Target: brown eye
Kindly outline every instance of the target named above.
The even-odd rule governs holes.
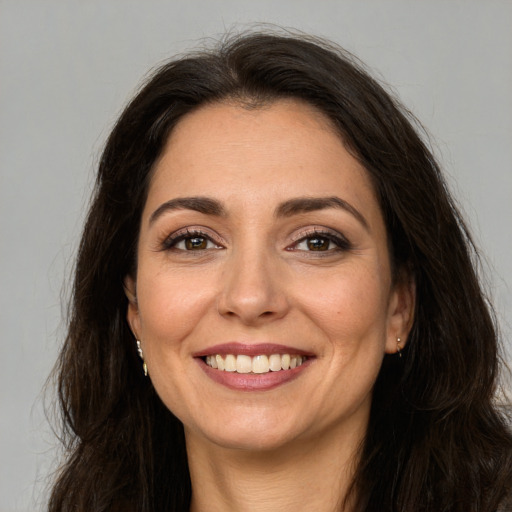
[[[185,238],[184,241],[185,249],[188,250],[202,250],[207,249],[208,245],[208,240],[203,237],[199,237],[195,237]]]
[[[184,233],[170,236],[163,244],[162,250],[190,252],[197,252],[215,249],[222,249],[221,245],[216,243],[207,235],[200,232],[188,231]]]
[[[308,238],[306,241],[307,245],[307,248],[311,251],[326,251],[330,249],[330,246],[331,242],[329,239],[320,237],[316,237],[312,238]]]
[[[313,231],[309,234],[305,234],[302,238],[286,249],[286,250],[309,252],[332,254],[341,251],[346,251],[351,249],[351,244],[343,235],[327,232],[326,233]]]

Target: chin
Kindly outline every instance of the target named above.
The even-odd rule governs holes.
[[[260,435],[260,434],[252,432],[246,433],[232,433],[229,438],[219,436],[217,439],[211,439],[215,444],[221,448],[248,452],[256,452],[260,453],[271,452],[281,449],[287,446],[291,441],[290,437],[283,434],[270,434],[267,432]]]
[[[258,421],[238,423],[240,422],[229,421],[214,428],[204,428],[197,430],[189,431],[186,427],[187,437],[198,434],[209,442],[221,448],[225,449],[238,450],[250,452],[269,452],[277,450],[284,447],[297,438],[298,434],[290,425],[286,425],[282,422],[273,420],[269,421],[265,421],[260,418]]]

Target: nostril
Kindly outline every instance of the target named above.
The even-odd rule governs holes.
[[[234,285],[225,288],[218,297],[216,303],[217,310],[220,315],[227,319],[232,319],[237,318],[244,323],[248,324],[260,321],[272,321],[285,315],[288,309],[288,303],[282,291],[277,289],[272,289],[269,284],[264,290],[262,287],[256,288],[247,286],[244,288],[233,288]]]

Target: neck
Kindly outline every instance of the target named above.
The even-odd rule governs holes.
[[[352,480],[357,462],[357,449],[363,439],[352,438],[334,441],[326,438],[291,443],[278,449],[265,451],[249,451],[220,447],[187,431],[187,447],[192,486],[192,503],[190,512],[254,512],[273,510],[288,512],[300,510],[314,510],[320,512],[351,512],[351,501],[345,499]]]

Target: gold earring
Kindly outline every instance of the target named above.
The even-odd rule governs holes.
[[[143,368],[144,374],[147,378],[148,372],[147,365],[144,359],[143,350],[142,352],[141,343],[139,340],[136,340],[137,347],[137,351],[140,358],[142,359],[143,363]]]
[[[400,358],[402,357],[401,348],[401,338],[399,337],[397,337],[397,352]]]

